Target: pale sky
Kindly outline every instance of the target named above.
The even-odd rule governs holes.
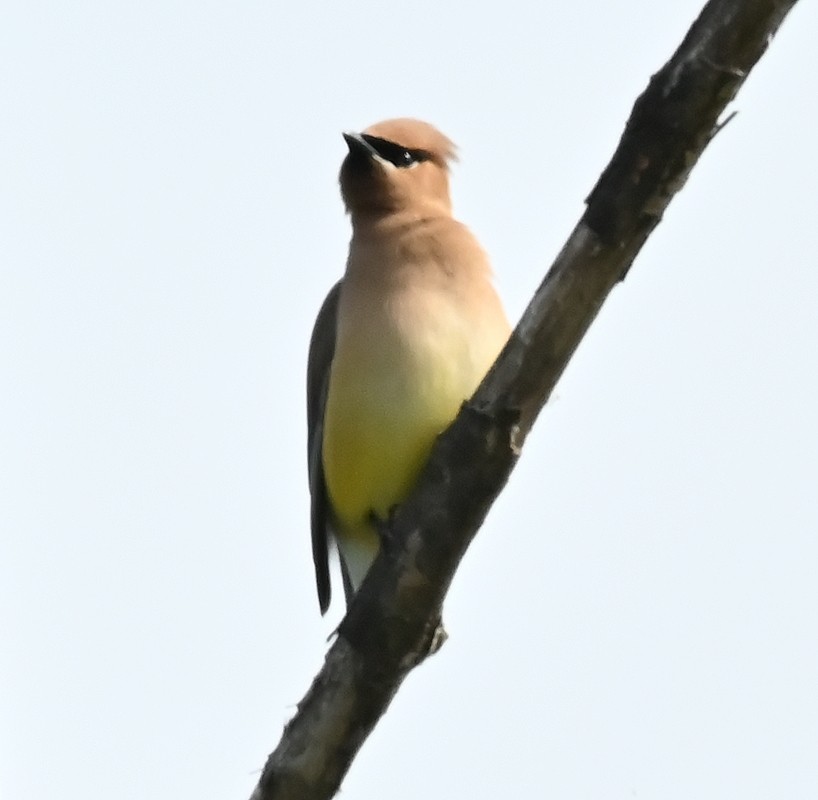
[[[489,250],[509,314],[515,321],[584,208],[582,202],[613,151],[634,99],[680,41],[703,1],[544,4],[523,0],[392,5],[363,0],[335,3],[47,2],[11,3],[0,26],[0,682],[0,798],[59,800],[247,800],[265,759],[319,667],[343,604],[319,616],[309,546],[304,373],[309,333],[323,296],[342,271],[349,232],[335,182],[345,146],[340,134],[391,116],[418,116],[437,125],[461,146],[453,184],[456,211]],[[795,9],[732,107],[740,113],[717,138],[591,330],[526,445],[521,462],[462,564],[444,610],[450,639],[441,652],[410,676],[342,785],[347,800],[541,797],[565,800],[818,797],[818,292],[817,3],[802,2]]]

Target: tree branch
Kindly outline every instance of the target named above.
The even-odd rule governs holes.
[[[251,800],[309,800],[333,797],[360,746],[383,713],[408,672],[425,657],[440,618],[440,610],[457,565],[514,466],[524,440],[576,348],[614,285],[625,277],[631,263],[719,127],[718,118],[735,95],[796,0],[710,0],[674,55],[656,75],[636,102],[614,156],[587,199],[587,209],[558,256],[494,367],[451,427],[439,439],[417,488],[392,519],[380,554],[342,622],[322,668],[266,764]]]

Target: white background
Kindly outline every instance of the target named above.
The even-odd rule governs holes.
[[[342,269],[349,232],[335,182],[345,147],[340,134],[391,116],[415,115],[435,123],[461,146],[453,180],[456,211],[489,249],[510,316],[516,319],[583,209],[583,200],[613,151],[635,97],[680,42],[702,1],[544,4],[532,2],[208,2],[52,2],[12,3],[0,25],[0,791],[2,799],[243,800],[317,669],[342,608],[319,617],[309,548],[303,371],[311,325],[323,296]],[[451,639],[442,652],[410,677],[344,782],[343,798],[797,798],[818,797],[818,385],[817,4],[797,6],[734,104],[740,115],[718,136],[583,343],[528,442],[521,462],[459,571],[444,612]]]

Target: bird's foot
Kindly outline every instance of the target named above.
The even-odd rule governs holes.
[[[398,506],[394,505],[390,509],[385,519],[378,515],[374,510],[370,511],[369,520],[376,532],[382,544],[390,544],[393,540],[392,525]]]

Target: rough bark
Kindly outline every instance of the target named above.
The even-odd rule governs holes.
[[[309,800],[333,797],[360,746],[383,713],[408,672],[425,658],[437,628],[442,604],[457,565],[514,466],[524,440],[578,344],[615,284],[624,278],[632,262],[719,127],[717,122],[797,0],[710,0],[673,56],[652,78],[634,106],[614,156],[589,195],[586,210],[530,304],[495,366],[450,429],[441,436],[416,490],[390,521],[381,553],[342,622],[322,668],[266,764],[251,800]]]

